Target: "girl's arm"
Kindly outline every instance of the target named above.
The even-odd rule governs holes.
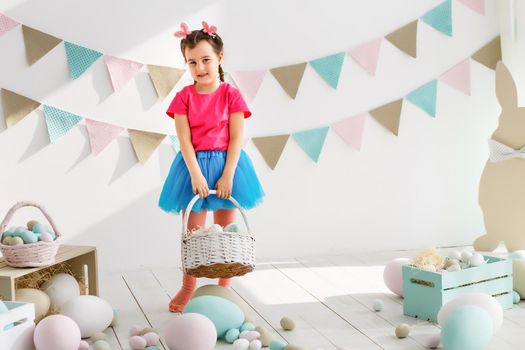
[[[244,118],[244,113],[242,112],[231,113],[229,120],[229,143],[227,151],[226,161],[222,176],[218,181],[216,187],[218,192],[217,196],[221,198],[227,198],[231,197],[233,178],[240,154],[243,140]]]
[[[191,133],[188,120],[186,115],[176,115],[174,116],[177,135],[179,142],[182,155],[190,174],[192,185],[192,190],[194,194],[199,194],[201,198],[208,196],[209,192],[208,185],[204,177],[198,164],[194,148],[191,139]]]

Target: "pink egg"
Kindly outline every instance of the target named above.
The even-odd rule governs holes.
[[[130,337],[138,335],[140,335],[140,334],[143,329],[143,327],[137,325],[133,325],[135,326],[132,326],[129,332]]]
[[[51,234],[47,232],[45,232],[41,234],[41,240],[45,242],[52,242],[53,240],[53,238]]]
[[[217,332],[215,327],[210,319],[200,314],[194,313],[187,313],[174,317],[167,325],[164,333],[167,346],[169,350],[214,350],[217,340]]]
[[[140,350],[145,349],[147,343],[145,339],[141,336],[132,336],[129,341],[129,346],[130,344],[131,349],[136,350]]]
[[[243,338],[246,339],[251,342],[253,340],[259,339],[260,337],[260,333],[256,331],[244,331],[240,334],[239,338]]]
[[[66,350],[79,349],[81,341],[80,330],[76,323],[68,317],[63,315],[52,315],[41,320],[36,327],[34,333],[33,337],[35,345],[38,350]]]
[[[399,296],[403,297],[403,287],[402,266],[410,264],[410,259],[406,258],[397,258],[387,263],[384,269],[383,278],[386,285],[393,293]]]
[[[146,340],[147,346],[151,346],[158,345],[159,343],[159,335],[153,332],[149,332],[145,334],[144,333],[143,338]]]
[[[87,341],[82,340],[80,343],[78,350],[89,350],[89,343],[85,342]]]

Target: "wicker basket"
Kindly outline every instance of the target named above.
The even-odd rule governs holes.
[[[244,210],[234,198],[230,197],[229,199],[237,208],[241,213],[247,229],[247,233],[223,232],[208,234],[190,234],[187,228],[189,217],[194,204],[199,198],[198,194],[189,202],[184,219],[181,246],[182,265],[185,273],[196,277],[219,278],[219,277],[226,278],[241,276],[254,270],[255,264],[255,239],[251,233],[246,214]],[[216,194],[216,190],[211,190],[209,195]]]
[[[53,229],[56,235],[56,239],[51,242],[45,242],[41,241],[34,243],[12,246],[2,244],[0,239],[0,250],[5,259],[6,263],[10,266],[15,267],[38,267],[50,265],[55,262],[55,257],[61,242],[61,235],[57,229],[55,224],[51,217],[41,205],[33,202],[24,201],[16,203],[8,212],[0,225],[0,234],[4,232],[9,222],[16,211],[20,208],[28,206],[32,206],[38,208],[44,215]]]

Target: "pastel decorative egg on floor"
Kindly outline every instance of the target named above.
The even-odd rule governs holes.
[[[387,263],[384,269],[383,276],[384,281],[386,286],[395,294],[402,297],[403,295],[403,290],[402,286],[403,282],[402,275],[402,266],[410,264],[410,259],[406,258],[397,258]]]
[[[88,342],[84,340],[83,339],[80,343],[78,350],[89,350],[90,346]]]
[[[111,350],[111,345],[105,340],[99,340],[93,343],[93,350]]]
[[[262,347],[262,342],[260,340],[256,339],[254,341],[253,339],[250,343],[249,349],[252,350],[260,350]]]
[[[165,334],[166,344],[169,350],[214,350],[217,340],[217,333],[214,324],[206,317],[201,314],[195,313],[185,313],[174,318],[166,325]]]
[[[159,345],[159,341],[160,341],[159,335],[153,332],[148,332],[142,336],[146,341],[146,346],[150,346]]]
[[[269,345],[269,349],[272,350],[284,350],[285,348],[285,344],[278,340],[272,340]]]
[[[245,316],[246,321],[246,303],[240,298],[238,294],[233,291],[232,289],[223,287],[215,284],[209,284],[197,288],[193,294],[192,299],[200,296],[207,295],[211,295],[224,298],[236,304],[242,311]]]
[[[224,337],[227,331],[233,328],[240,328],[244,319],[244,315],[241,309],[234,303],[227,299],[219,297],[207,295],[204,295],[191,299],[184,309],[184,313],[197,313],[206,316],[215,325],[218,337],[220,338]]]
[[[449,314],[457,308],[467,305],[475,305],[485,310],[491,316],[493,327],[493,331],[496,332],[501,327],[503,320],[503,311],[500,303],[495,298],[490,295],[482,293],[469,293],[458,296],[447,303],[439,310],[437,317],[438,322],[442,327]]]
[[[519,304],[519,303],[521,299],[521,297],[519,293],[515,291],[513,291],[513,303],[515,304]]]
[[[400,323],[395,329],[395,333],[396,337],[401,338],[405,338],[409,335],[410,331],[410,327],[406,324],[404,323]]]
[[[283,317],[282,319],[281,317],[280,323],[281,327],[285,330],[290,330],[288,331],[295,329],[296,326],[294,321],[291,318],[287,317]]]
[[[147,347],[147,342],[145,338],[141,336],[135,335],[136,336],[132,336],[129,340],[129,344],[132,350],[140,350],[145,349],[146,345]]]
[[[233,328],[229,330],[228,330],[224,337],[224,338],[228,343],[233,344],[233,342],[239,338],[240,333],[238,329],[237,328]]]
[[[70,300],[60,308],[60,313],[69,317],[77,323],[80,329],[83,338],[92,336],[93,334],[104,331],[111,324],[113,317],[113,310],[110,304],[105,300],[99,297],[91,295],[80,295]]]
[[[475,305],[464,305],[453,310],[446,318],[442,327],[441,338],[441,342],[446,350],[474,350],[485,349],[493,335],[493,326],[490,315],[483,309]]]
[[[70,350],[79,348],[81,340],[81,335],[80,330],[76,323],[69,317],[62,315],[53,315],[44,318],[36,325],[33,336],[35,346],[39,350]]]
[[[440,341],[440,334],[438,333],[434,333],[436,334],[431,334],[426,337],[425,340],[425,346],[430,349],[435,349],[439,347]]]
[[[249,348],[250,342],[246,339],[240,338],[236,340],[235,340],[233,344],[233,349],[236,350],[249,350]]]

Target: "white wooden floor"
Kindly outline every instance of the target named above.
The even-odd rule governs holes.
[[[424,340],[428,334],[439,332],[439,328],[435,325],[402,315],[402,299],[390,293],[384,285],[382,276],[384,264],[396,257],[413,257],[417,251],[395,251],[393,252],[367,253],[309,258],[296,258],[284,261],[260,262],[254,272],[234,280],[233,289],[247,304],[249,315],[257,325],[264,326],[272,332],[275,338],[313,350],[353,349],[425,349]],[[129,330],[133,325],[152,326],[160,331],[162,340],[165,326],[173,316],[167,309],[170,298],[179,288],[182,274],[176,267],[143,269],[139,271],[125,271],[120,274],[100,276],[100,296],[109,301],[113,307],[120,310],[119,325],[106,331],[113,349],[129,349]],[[510,310],[505,310],[503,326],[492,339],[489,350],[525,349],[525,301]],[[395,326],[403,322],[412,326],[410,336],[404,339],[397,339],[394,334]],[[292,331],[283,331],[278,323],[284,315],[295,319],[297,327]],[[371,306],[374,299],[384,300],[384,311],[374,312]],[[219,341],[215,349],[233,349],[232,345]],[[199,285],[213,283],[217,281],[201,279]]]

